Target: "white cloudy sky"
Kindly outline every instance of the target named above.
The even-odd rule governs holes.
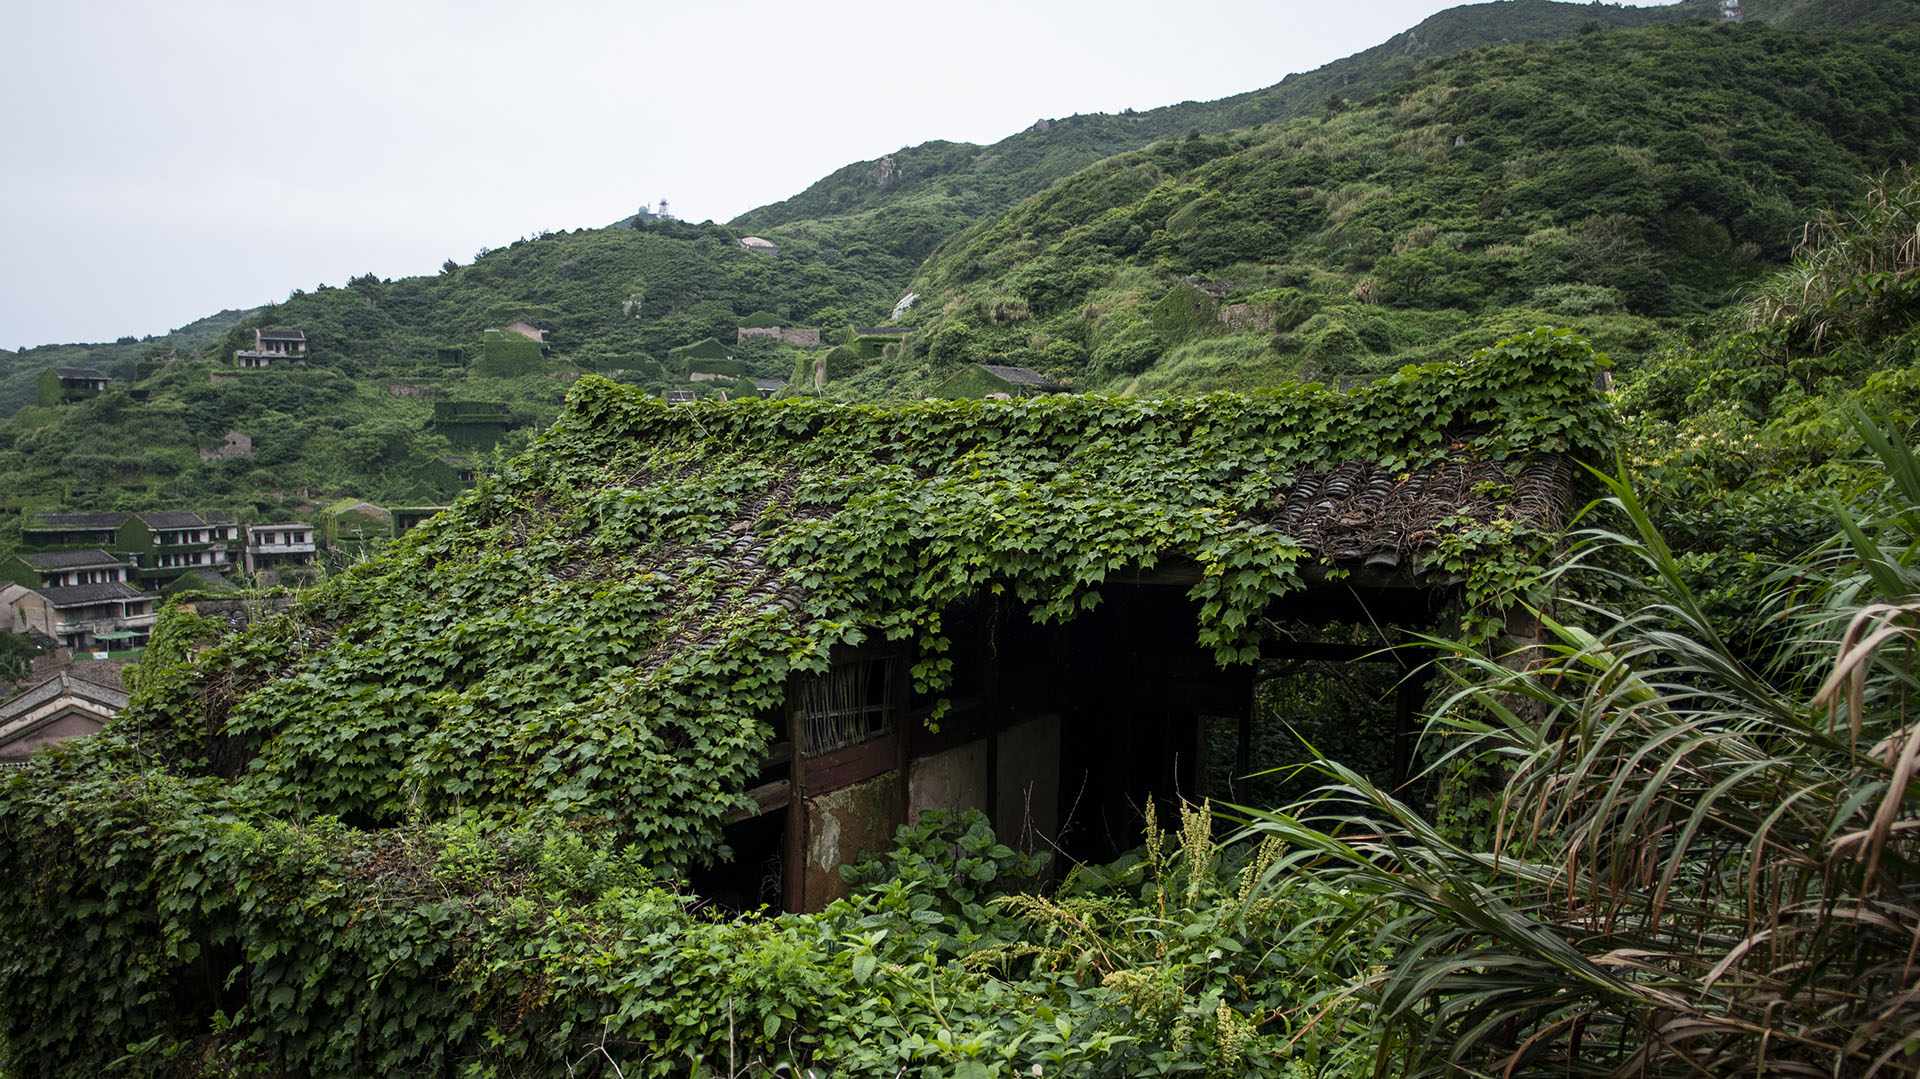
[[[602,0],[330,0],[326,4],[242,0],[67,0],[10,5],[0,81],[0,348],[161,333],[223,308],[253,306],[367,271],[386,277],[420,274],[541,230],[605,225],[664,197],[679,218],[722,220],[795,193],[834,168],[932,138],[992,143],[1038,119],[1211,99],[1257,88],[1376,44],[1448,5],[1447,0],[1213,0],[1188,6],[1143,0],[915,3]]]

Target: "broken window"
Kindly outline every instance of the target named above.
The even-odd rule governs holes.
[[[870,657],[835,663],[827,672],[802,680],[795,688],[794,730],[802,755],[816,757],[871,741],[894,732],[898,711],[896,690],[903,687],[898,657]]]

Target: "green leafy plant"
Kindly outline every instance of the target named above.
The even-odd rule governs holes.
[[[1762,657],[1739,654],[1723,639],[1625,478],[1609,478],[1610,505],[1630,531],[1587,533],[1595,549],[1625,554],[1640,606],[1624,612],[1582,605],[1581,620],[1548,620],[1548,643],[1524,662],[1506,663],[1462,649],[1466,684],[1435,714],[1433,731],[1451,736],[1450,759],[1491,761],[1503,778],[1487,847],[1463,846],[1354,773],[1327,763],[1337,807],[1313,807],[1332,824],[1262,813],[1253,830],[1320,853],[1319,884],[1366,896],[1383,918],[1392,959],[1349,991],[1374,1009],[1380,1075],[1551,1072],[1577,1075],[1912,1074],[1920,1055],[1911,942],[1920,931],[1920,881],[1913,825],[1920,820],[1920,747],[1911,720],[1920,470],[1904,443],[1863,422],[1858,429],[1880,458],[1884,484],[1848,508],[1832,505],[1839,527],[1830,545],[1779,572],[1769,604],[1789,628]]]

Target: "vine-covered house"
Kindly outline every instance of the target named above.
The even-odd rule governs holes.
[[[1086,859],[1131,846],[1145,798],[1246,797],[1248,773],[1289,762],[1290,739],[1261,722],[1255,693],[1277,664],[1374,659],[1366,680],[1373,768],[1384,782],[1404,776],[1421,657],[1379,651],[1418,632],[1503,623],[1493,595],[1523,575],[1566,518],[1573,455],[1597,444],[1607,427],[1584,343],[1544,331],[1465,362],[1415,369],[1345,394],[1315,386],[1164,402],[1065,396],[1004,403],[949,401],[881,408],[780,401],[670,407],[618,385],[588,379],[534,449],[378,558],[303,597],[288,637],[260,624],[188,667],[180,696],[148,694],[128,712],[134,727],[190,729],[216,759],[232,758],[235,785],[298,789],[302,807],[379,829],[419,812],[593,820],[732,904],[814,909],[844,891],[838,872],[926,808],[981,808],[1023,845]]]
[[[1347,680],[1370,702],[1354,745],[1385,780],[1403,772],[1420,656],[1347,678],[1357,661],[1421,628],[1524,640],[1524,585],[1567,516],[1575,460],[1603,457],[1611,423],[1584,341],[1540,330],[1456,363],[1426,365],[1343,394],[1315,384],[1170,401],[1071,396],[850,408],[801,399],[673,406],[604,379],[581,379],[558,423],[458,502],[290,603],[239,621],[169,607],[140,666],[126,708],[96,735],[43,749],[0,788],[0,915],[28,949],[2,976],[4,1039],[17,1060],[113,1059],[144,1037],[188,1045],[242,1016],[240,1036],[284,1045],[251,1016],[293,1016],[329,1031],[327,1074],[386,1051],[377,1018],[431,997],[438,1020],[520,1030],[523,1016],[612,1014],[524,964],[559,927],[538,889],[577,886],[540,874],[618,872],[681,880],[723,909],[817,909],[844,889],[840,871],[923,808],[983,808],[1006,844],[1095,858],[1135,844],[1146,798],[1268,798],[1246,773],[1287,760],[1286,700]],[[111,1025],[41,1029],[21,1018],[110,1007]],[[647,948],[603,956],[610,977],[646,979]],[[108,895],[118,929],[88,944]],[[600,917],[620,918],[616,887],[602,881]]]

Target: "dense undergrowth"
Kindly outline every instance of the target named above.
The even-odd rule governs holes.
[[[638,993],[617,1030],[656,1069],[677,1070],[681,1036],[653,1025],[682,1006],[646,1005],[677,965],[722,956],[736,982],[792,962],[793,999],[813,998],[818,956],[786,937],[827,931],[816,922],[716,925],[701,946],[674,903],[645,891],[583,892],[528,906],[529,857],[467,847],[577,841],[577,858],[663,879],[725,853],[720,831],[760,759],[790,675],[824,669],[834,647],[870,637],[913,644],[917,690],[937,700],[949,681],[945,613],[981,596],[1004,593],[1040,622],[1063,622],[1094,606],[1109,577],[1184,559],[1199,567],[1197,634],[1224,664],[1251,660],[1267,605],[1303,586],[1302,566],[1320,554],[1261,516],[1300,474],[1353,460],[1409,472],[1454,459],[1515,463],[1554,453],[1597,456],[1613,428],[1593,387],[1596,357],[1572,334],[1541,330],[1462,362],[1416,369],[1345,395],[1319,388],[1167,402],[1068,397],[1000,404],[960,401],[858,410],[802,401],[674,408],[605,381],[582,382],[560,422],[443,516],[416,529],[383,554],[302,594],[291,611],[232,635],[176,610],[137,673],[131,705],[102,735],[47,752],[0,792],[9,841],[0,852],[0,919],[32,945],[8,973],[5,1041],[35,1071],[109,1066],[135,1040],[178,1052],[269,1053],[270,1074],[333,1073],[364,1057],[387,1074],[436,1074],[445,1059],[484,1074],[554,1073]],[[1055,999],[1070,1054],[1116,1073],[1139,1067],[1134,1038],[1173,1061],[1262,1038],[1270,1061],[1292,997],[1233,964],[1265,961],[1264,927],[1220,948],[1221,971],[1138,970],[1144,959],[1053,959],[1003,999]],[[1428,542],[1488,597],[1516,587],[1542,531],[1492,489],[1478,511],[1456,506]],[[1003,975],[928,989],[928,1012],[979,1012],[972,1050],[938,1045],[927,1021],[859,1050],[954,1065],[977,1052],[1026,1068],[1049,1039],[999,1027],[1012,1013],[990,996]],[[549,932],[627,939],[574,991],[524,961],[552,950]],[[786,1020],[805,1033],[790,1054],[838,1061],[856,1049],[817,1008],[798,1018],[753,1011],[767,1053]],[[1101,926],[1115,949],[1189,948],[1179,911],[1160,910],[1162,924]],[[1008,970],[1036,970],[1058,913],[1040,905],[995,913],[1041,920],[1003,955]],[[419,867],[478,857],[458,902]],[[1199,904],[1209,843],[1193,838],[1186,905]],[[1237,919],[1257,901],[1234,882],[1212,918]],[[713,1067],[723,1046],[712,1028],[687,1044]],[[1094,963],[1104,997],[1082,999]]]

